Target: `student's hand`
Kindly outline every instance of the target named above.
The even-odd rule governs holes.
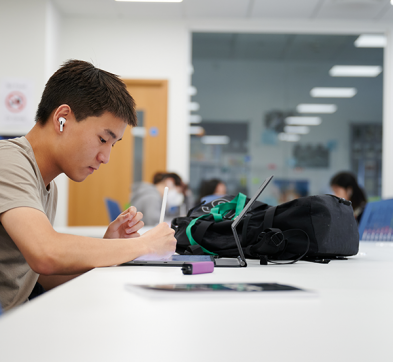
[[[174,236],[175,231],[171,228],[169,226],[166,222],[162,222],[157,226],[151,229],[143,234],[140,239],[144,242],[147,247],[147,250],[149,250],[148,254],[144,254],[153,258],[157,257],[161,258],[165,258],[169,257],[174,254],[176,247],[177,240]]]
[[[121,213],[113,222],[109,224],[108,228],[103,238],[113,239],[118,238],[129,238],[138,237],[141,235],[137,232],[144,226],[144,221],[141,221],[143,215],[141,212],[137,212],[137,209],[133,206],[132,206]]]

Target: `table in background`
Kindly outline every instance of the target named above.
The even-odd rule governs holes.
[[[291,265],[277,265],[260,266],[257,261],[250,261],[248,268],[216,268],[212,274],[184,276],[178,267],[121,267],[97,268],[0,317],[0,355],[2,361],[136,361],[365,361],[393,361],[391,344],[393,333],[393,243],[362,243],[359,255],[344,261],[332,261],[329,265],[301,262]],[[132,293],[125,288],[126,283],[191,283],[243,282],[277,282],[314,290],[320,295],[315,298],[251,298],[247,295],[235,298],[227,297],[178,297],[152,299]]]
[[[54,227],[55,230],[60,233],[64,233],[82,236],[86,236],[90,237],[101,238],[103,237],[107,229],[107,226],[77,226],[71,227],[69,226],[63,227],[57,226],[59,227]],[[146,226],[140,229],[140,234],[142,234],[152,228],[152,226]]]

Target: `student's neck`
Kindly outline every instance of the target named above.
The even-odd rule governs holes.
[[[58,167],[55,160],[54,148],[51,144],[53,137],[47,133],[50,131],[44,126],[35,123],[35,125],[26,136],[26,138],[29,142],[32,147],[35,157],[37,164],[39,168],[46,187],[48,187],[49,183],[62,172]]]

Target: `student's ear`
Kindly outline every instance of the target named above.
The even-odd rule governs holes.
[[[69,118],[72,114],[71,109],[68,105],[65,104],[58,107],[53,114],[52,119],[51,121],[56,133],[60,134],[63,133],[66,127],[67,117]]]

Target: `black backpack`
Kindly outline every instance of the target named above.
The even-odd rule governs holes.
[[[269,261],[288,260],[295,262],[300,259],[319,262],[327,262],[332,259],[338,259],[357,254],[359,245],[359,237],[357,223],[354,217],[351,202],[331,195],[320,195],[300,198],[274,207],[257,201],[244,216],[237,228],[238,235],[246,258],[261,260],[261,264],[265,264]],[[228,195],[191,209],[186,217],[179,217],[172,220],[172,226],[175,230],[175,236],[177,240],[176,252],[180,254],[210,254],[222,257],[237,257],[239,254],[231,228],[232,221],[240,212],[249,199],[240,193],[237,197]]]

